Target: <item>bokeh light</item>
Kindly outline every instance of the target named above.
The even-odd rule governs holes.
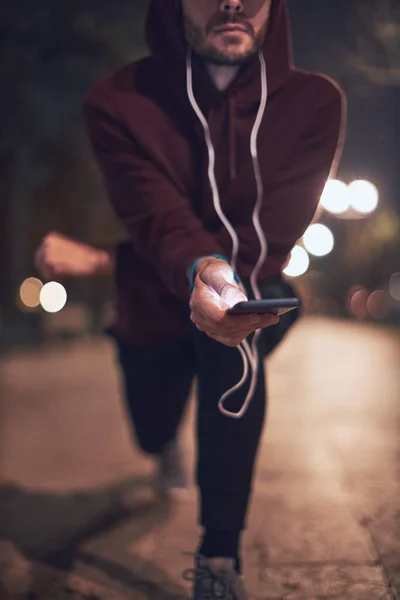
[[[328,255],[334,249],[334,237],[330,229],[324,225],[320,224],[312,224],[307,230],[303,237],[303,242],[307,251],[313,255],[319,257]]]
[[[390,279],[389,288],[389,292],[392,298],[396,300],[400,301],[400,272],[396,272],[398,273],[393,274],[391,278]]]
[[[374,319],[379,320],[386,319],[384,318],[388,317],[391,311],[391,301],[390,296],[388,292],[384,290],[377,290],[372,292],[368,299],[367,303],[367,307],[370,314]]]
[[[367,304],[369,295],[368,291],[361,287],[355,286],[349,290],[348,302],[348,306],[349,310],[357,319],[362,320],[368,317],[368,309]]]
[[[40,280],[36,278],[30,277],[25,280],[20,287],[19,294],[22,305],[28,309],[32,309],[37,308],[40,304],[40,294],[43,284]]]
[[[42,287],[40,294],[40,303],[42,307],[46,312],[51,313],[55,313],[61,311],[64,307],[67,301],[67,293],[64,287],[60,283],[54,282],[49,282]]]
[[[298,277],[304,274],[308,270],[310,262],[309,256],[305,249],[298,245],[293,248],[289,262],[287,266],[283,272],[286,276],[291,277]]]
[[[345,183],[339,180],[332,179],[327,181],[327,182],[321,197],[320,204],[325,210],[333,214],[341,214],[347,211],[350,207],[350,201],[348,187]]]
[[[351,206],[357,211],[362,214],[370,214],[377,208],[379,200],[379,194],[377,188],[370,182],[363,180],[357,180],[350,183],[348,187],[349,199]]]

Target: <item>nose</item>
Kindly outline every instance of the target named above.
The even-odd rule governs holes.
[[[241,0],[225,0],[220,3],[220,9],[223,13],[231,15],[229,16],[234,16],[243,12],[244,8],[243,7],[243,1]]]

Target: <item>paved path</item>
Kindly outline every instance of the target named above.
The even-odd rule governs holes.
[[[0,435],[0,599],[183,600],[189,598],[189,586],[181,579],[181,572],[190,566],[197,533],[195,492],[179,505],[170,507],[156,503],[148,487],[154,465],[133,448],[118,390],[118,379],[109,342],[83,342],[79,344],[1,358]],[[387,600],[400,599],[400,334],[376,328],[315,319],[302,321],[269,363],[270,410],[259,459],[257,483],[245,543],[245,568],[251,600]],[[192,409],[182,434],[189,466],[193,466]]]

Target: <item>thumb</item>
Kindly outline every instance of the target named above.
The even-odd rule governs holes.
[[[246,296],[240,288],[236,283],[232,284],[227,284],[222,288],[220,296],[221,296],[228,306],[227,308],[231,308],[240,302],[246,302],[248,298]]]
[[[201,277],[202,281],[213,289],[224,301],[227,305],[227,308],[231,308],[236,304],[243,301],[247,301],[247,297],[236,282],[235,279],[234,272],[228,264],[222,262],[215,265],[211,265],[202,272]]]

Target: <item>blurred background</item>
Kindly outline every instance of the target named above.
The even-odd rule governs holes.
[[[57,231],[78,240],[100,246],[111,245],[125,237],[107,201],[83,128],[81,111],[83,96],[96,78],[146,53],[142,37],[142,24],[147,4],[145,0],[47,1],[18,0],[0,8],[0,74],[3,83],[0,104],[0,347],[5,348],[57,339],[100,334],[111,318],[112,284],[105,278],[63,283],[64,290],[52,284],[43,289],[33,266],[34,252],[43,236],[50,231]],[[366,0],[362,3],[343,0],[327,3],[316,0],[290,1],[296,62],[300,67],[324,72],[338,81],[345,90],[349,101],[349,128],[338,180],[328,183],[314,224],[295,248],[286,274],[300,287],[308,312],[396,326],[400,323],[400,178],[399,170],[400,134],[400,25],[398,0]]]
[[[125,409],[112,341],[102,335],[112,320],[113,292],[111,277],[60,282],[40,282],[34,267],[34,253],[43,237],[51,230],[99,247],[111,246],[126,238],[110,207],[83,128],[81,101],[96,78],[145,54],[142,26],[146,0],[15,0],[0,6],[0,600],[188,600],[190,593],[180,574],[191,565],[197,534],[195,489],[180,506],[161,504],[150,494],[154,462],[137,450]],[[268,361],[269,414],[260,449],[256,487],[244,543],[244,566],[252,598],[283,599],[400,600],[399,424],[400,417],[400,0],[290,0],[296,63],[303,68],[324,72],[338,81],[347,93],[349,109],[346,145],[337,180],[327,182],[314,223],[294,249],[284,275],[299,288],[308,312]],[[193,402],[189,402],[188,423],[181,431],[185,459],[193,474],[194,456]]]

